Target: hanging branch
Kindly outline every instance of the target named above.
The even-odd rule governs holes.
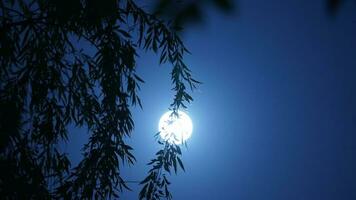
[[[121,1],[70,1],[10,0],[0,2],[0,127],[1,131],[0,160],[2,171],[12,171],[7,174],[2,173],[0,179],[0,193],[3,198],[11,197],[17,199],[109,199],[118,198],[122,190],[129,189],[119,168],[124,164],[133,165],[135,161],[132,148],[124,141],[132,135],[134,124],[131,114],[131,107],[142,104],[137,92],[144,81],[136,72],[137,52],[139,48],[159,54],[161,63],[169,62],[172,66],[171,78],[175,95],[170,108],[174,114],[180,109],[186,107],[192,100],[187,88],[194,89],[199,82],[193,79],[190,71],[183,61],[184,54],[188,52],[172,24],[144,11],[131,0]],[[176,172],[177,164],[182,167],[180,148],[174,144],[162,143],[162,150],[156,155],[162,157],[152,164],[160,166],[163,170],[153,170],[155,178],[154,184],[160,183],[166,189],[165,196],[170,197],[166,175],[173,168]],[[67,152],[61,151],[59,145],[68,142],[70,126],[86,129],[90,140],[84,145],[83,156],[78,165],[72,167]],[[83,44],[92,47],[83,49]]]
[[[158,140],[158,142],[163,148],[156,153],[156,158],[151,160],[147,165],[152,166],[144,180],[139,183],[143,186],[139,194],[139,199],[150,200],[157,200],[163,198],[172,199],[172,195],[169,191],[170,182],[168,181],[167,174],[171,174],[172,170],[176,174],[179,166],[184,172],[184,167],[183,163],[181,159],[182,154],[179,145],[174,144],[167,141]]]

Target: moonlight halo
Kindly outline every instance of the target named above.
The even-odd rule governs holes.
[[[178,116],[172,114],[172,111],[168,111],[162,115],[159,121],[158,129],[160,133],[160,137],[164,140],[170,142],[168,143],[180,144],[187,140],[189,138],[190,138],[193,130],[193,126],[192,122],[190,118],[186,113],[182,111],[178,111]]]

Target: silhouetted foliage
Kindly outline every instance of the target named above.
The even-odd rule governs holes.
[[[339,8],[343,2],[343,0],[327,0],[327,10],[329,14],[334,15],[335,15],[335,14],[339,9]]]
[[[172,169],[176,174],[179,166],[183,170],[185,170],[181,157],[182,153],[179,145],[172,143],[163,140],[158,138],[158,132],[156,135],[158,142],[163,148],[156,153],[156,158],[151,160],[148,165],[152,166],[147,176],[144,180],[139,183],[144,185],[139,195],[140,200],[144,199],[148,200],[149,199],[162,199],[160,198],[172,199],[172,195],[169,191],[168,187],[170,184],[167,177],[167,173],[171,173]]]
[[[136,72],[137,48],[158,53],[160,57],[160,63],[171,63],[173,89],[176,93],[170,106],[173,113],[182,108],[186,108],[186,104],[193,101],[186,88],[193,89],[199,82],[193,79],[190,71],[183,61],[183,56],[187,51],[177,32],[174,22],[160,19],[157,15],[147,13],[131,0],[122,1],[76,0],[5,0],[0,2],[0,119],[1,140],[0,145],[0,194],[2,199],[106,199],[117,198],[123,189],[129,189],[120,173],[120,163],[134,164],[135,160],[131,147],[125,143],[124,138],[129,137],[134,127],[130,110],[131,106],[142,105],[137,93],[143,81]],[[89,141],[83,148],[83,158],[76,167],[72,167],[68,155],[60,150],[59,144],[68,141],[68,128],[71,124],[88,129]],[[165,189],[164,196],[171,197],[166,186],[168,182],[165,175],[150,175],[159,172],[158,165],[168,171],[172,166],[177,169],[177,161],[182,168],[182,162],[178,156],[181,152],[179,146],[166,144],[158,154],[159,158],[153,162],[154,167],[149,176],[155,176],[161,182],[158,186]],[[156,191],[151,191],[150,185],[140,193],[141,198],[155,199]]]
[[[157,0],[154,10],[154,14],[164,18],[168,18],[173,20],[174,26],[178,29],[183,26],[187,23],[192,22],[198,22],[203,20],[203,10],[207,8],[204,7],[210,4],[226,12],[232,11],[232,10],[236,11],[232,0],[200,0],[190,1],[168,0]]]

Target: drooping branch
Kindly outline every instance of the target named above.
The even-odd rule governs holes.
[[[116,198],[127,186],[119,166],[123,164],[134,164],[135,160],[131,147],[125,143],[125,138],[130,137],[134,129],[134,124],[131,114],[131,108],[136,105],[142,106],[138,93],[143,80],[136,71],[137,50],[140,48],[160,54],[160,63],[167,62],[172,65],[172,82],[175,95],[171,108],[174,112],[186,106],[192,99],[186,88],[194,88],[196,84],[183,60],[184,55],[187,51],[174,28],[170,24],[143,10],[132,1],[64,1],[35,1],[15,0],[13,5],[10,1],[0,1],[2,11],[0,19],[4,19],[0,27],[0,65],[0,113],[12,113],[13,124],[6,124],[6,120],[0,120],[0,128],[4,128],[2,138],[1,162],[15,165],[13,172],[17,183],[22,185],[21,189],[34,188],[24,197],[14,189],[2,197],[8,195],[24,199],[39,198],[45,196],[49,198],[85,198],[89,199],[102,198]],[[69,137],[70,125],[85,129],[89,134],[89,140],[83,149],[83,158],[78,165],[71,168],[71,163],[66,153],[57,146],[66,142]],[[181,163],[176,145],[162,145],[163,150],[159,154],[161,158],[161,170],[157,171],[155,183],[168,185],[165,173]],[[82,48],[89,43],[91,48]]]

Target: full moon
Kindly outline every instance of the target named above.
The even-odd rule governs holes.
[[[192,122],[189,116],[185,113],[181,111],[178,111],[178,116],[174,115],[171,111],[167,111],[169,112],[164,113],[160,119],[158,128],[160,136],[163,140],[170,142],[168,143],[180,144],[187,140],[187,139],[191,137],[193,126]]]

